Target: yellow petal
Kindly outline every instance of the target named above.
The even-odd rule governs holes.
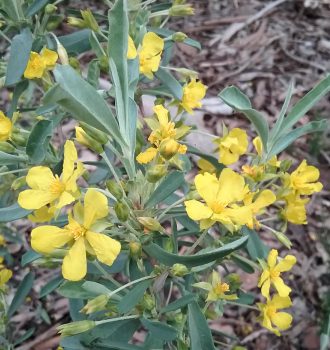
[[[164,47],[164,40],[158,36],[158,35],[153,32],[149,32],[144,35],[144,37],[142,43],[142,47],[141,54],[145,54],[149,56],[154,56],[158,55],[163,51]]]
[[[283,259],[275,266],[274,270],[281,272],[289,271],[296,263],[296,257],[292,255],[288,255]]]
[[[92,224],[98,220],[107,216],[109,211],[107,197],[103,194],[93,189],[88,189],[85,195],[84,200],[84,228],[89,229]]]
[[[158,119],[161,126],[166,126],[169,120],[168,117],[168,113],[169,113],[167,109],[162,105],[155,105],[153,109],[154,113],[156,114]]]
[[[63,260],[62,271],[63,277],[68,280],[74,281],[78,281],[84,278],[87,272],[87,268],[86,253],[84,238],[81,237],[75,241],[73,245],[69,250],[67,254]]]
[[[216,221],[215,221],[211,219],[202,219],[200,222],[200,228],[201,230],[205,230],[205,229],[209,228],[214,225]]]
[[[292,301],[291,301],[290,297],[282,297],[277,294],[272,298],[272,299],[270,303],[271,305],[278,309],[281,309],[290,307],[292,305]]]
[[[98,260],[103,263],[111,266],[119,254],[121,249],[121,245],[118,241],[111,238],[103,234],[91,232],[92,231],[87,231],[86,238],[89,243],[93,249]]]
[[[128,44],[127,59],[135,59],[137,56],[137,51],[133,40],[129,35],[128,40]]]
[[[255,148],[258,155],[261,156],[263,151],[263,148],[261,138],[258,136],[253,139],[253,144]]]
[[[217,178],[214,174],[212,174],[205,172],[204,174],[200,174],[195,177],[194,182],[197,190],[200,195],[207,203],[211,203],[216,200],[216,196],[218,192],[219,188],[219,182]]]
[[[278,255],[278,251],[274,249],[273,249],[269,252],[268,259],[268,266],[271,268],[275,267],[277,260]]]
[[[220,150],[219,158],[219,162],[225,165],[230,165],[238,161],[239,157],[239,154],[237,153],[232,153],[230,149],[226,148],[227,147],[220,146],[219,150]]]
[[[291,292],[291,288],[287,286],[284,282],[282,278],[278,277],[274,278],[271,279],[271,280],[275,287],[278,293],[281,297],[285,297],[289,296],[290,292]]]
[[[151,147],[149,148],[143,152],[139,153],[139,154],[136,158],[137,162],[141,164],[146,164],[153,160],[155,157],[157,153],[157,149],[153,147]]]
[[[213,213],[211,209],[204,204],[196,200],[189,200],[184,202],[188,216],[192,219],[195,220],[209,219],[212,215]]]
[[[253,209],[254,213],[257,213],[262,209],[270,205],[276,201],[276,197],[274,193],[271,191],[266,189],[261,192],[256,199],[253,204]]]
[[[67,182],[72,175],[74,171],[74,166],[78,156],[77,157],[77,152],[75,147],[73,141],[67,140],[64,146],[64,159],[63,163],[62,180],[65,184]]]
[[[56,203],[56,208],[59,209],[69,204],[70,204],[75,201],[75,199],[69,192],[63,191],[65,192],[62,192],[59,198],[59,200],[57,204]]]
[[[55,226],[46,225],[42,226],[36,228],[32,230],[31,235],[31,245],[34,250],[40,253],[47,254],[51,253],[54,250],[63,246],[71,240],[72,238],[68,231],[64,229],[59,228]]]
[[[269,279],[270,273],[269,275],[269,270],[267,269],[268,270],[264,270],[261,275],[259,279],[258,286],[258,287],[262,287],[261,286],[267,279]]]
[[[268,279],[266,279],[262,285],[261,289],[261,293],[264,297],[268,299],[269,298],[270,284],[270,280]]]
[[[29,60],[25,69],[24,73],[24,77],[28,79],[41,78],[43,75],[46,68],[45,62],[39,54],[35,52],[31,52],[30,55]]]
[[[182,100],[181,105],[188,113],[192,114],[194,108],[198,108],[202,106],[201,101],[204,97],[206,93],[207,87],[200,82],[201,81],[197,82],[193,79],[191,82],[183,87],[183,96]]]
[[[32,189],[48,191],[51,184],[55,179],[55,178],[52,172],[48,167],[41,166],[37,166],[30,169],[26,177],[26,181],[29,187],[33,188]]]
[[[11,120],[7,117],[6,117],[2,111],[0,111],[0,142],[2,142],[6,141],[10,138],[12,131],[13,124]]]
[[[283,312],[277,312],[271,317],[271,321],[281,330],[285,330],[289,328],[290,328],[292,321],[293,318],[292,317],[289,313]]]
[[[222,203],[226,203],[226,204],[234,202],[243,200],[246,193],[244,177],[236,173],[232,170],[228,168],[224,168],[221,173],[219,180],[219,189],[217,194],[218,200]]]
[[[85,171],[84,164],[78,161],[77,162],[77,167],[67,181],[65,185],[66,190],[71,192],[74,193],[78,190],[78,187],[76,183],[78,179]]]
[[[44,48],[41,52],[41,57],[43,60],[48,70],[49,69],[53,69],[55,65],[58,58],[58,56],[57,52]]]
[[[29,220],[36,223],[41,223],[50,221],[54,216],[55,212],[55,207],[52,207],[44,206],[36,210],[31,214],[28,217]]]
[[[237,225],[241,226],[251,222],[253,219],[253,213],[250,207],[246,206],[239,207],[237,206],[234,208],[225,208],[222,213],[218,214],[215,214],[212,218],[218,220],[218,216],[219,214],[219,221],[229,219],[231,222]]]
[[[231,137],[236,139],[237,141],[238,142],[234,145],[233,146],[233,152],[240,154],[238,155],[243,155],[247,151],[248,143],[248,139],[246,131],[242,129],[238,128],[235,128],[231,130],[228,135]]]
[[[11,270],[5,268],[0,271],[0,286],[2,286],[7,283],[12,276],[13,274]]]
[[[21,207],[25,209],[38,209],[44,206],[53,202],[57,197],[57,195],[52,194],[52,193],[40,190],[26,190],[22,192],[21,192],[18,197],[18,202]]]

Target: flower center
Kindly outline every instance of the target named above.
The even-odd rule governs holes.
[[[270,318],[274,317],[276,313],[277,309],[273,306],[268,306],[266,312],[267,316]]]
[[[87,230],[86,229],[84,226],[80,226],[80,225],[73,228],[70,228],[70,232],[72,235],[74,239],[75,240],[79,239],[79,238],[84,236],[85,235]]]
[[[55,179],[51,182],[50,187],[50,192],[53,194],[60,195],[65,189],[65,185],[60,179],[57,174],[56,176],[55,174]]]
[[[270,270],[270,275],[271,279],[275,279],[279,277],[280,276],[280,272],[275,270]]]
[[[215,214],[220,214],[225,208],[222,204],[216,201],[215,201],[210,204],[210,207]]]
[[[214,288],[215,293],[219,295],[229,291],[230,289],[228,284],[226,283],[217,283],[215,287]]]

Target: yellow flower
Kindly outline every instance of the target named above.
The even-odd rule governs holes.
[[[265,167],[262,165],[243,165],[242,167],[243,175],[251,178],[255,181],[260,181],[265,173]]]
[[[140,69],[140,73],[145,75],[148,79],[153,79],[153,73],[157,71],[159,67],[161,59],[161,55],[164,48],[164,40],[156,34],[152,32],[147,32],[143,39],[141,48],[137,52],[139,59]],[[128,46],[128,58],[135,58],[136,56],[134,50],[135,47],[133,42],[129,39]]]
[[[291,290],[284,282],[280,276],[281,272],[285,272],[290,270],[296,262],[296,258],[292,255],[288,255],[284,257],[281,261],[277,263],[278,251],[273,248],[269,253],[267,261],[267,266],[264,262],[262,265],[263,271],[259,280],[258,287],[261,287],[261,292],[264,297],[269,298],[269,293],[271,285],[273,285],[281,297],[286,297],[290,294]]]
[[[280,331],[287,330],[291,325],[292,321],[292,317],[289,313],[283,312],[278,312],[278,309],[282,309],[290,307],[292,304],[291,300],[288,296],[282,297],[276,294],[272,299],[267,300],[266,304],[258,303],[257,305],[261,313],[259,320],[260,320],[262,326],[267,329],[274,333],[278,336],[281,336]],[[274,324],[276,328],[273,327],[273,323]]]
[[[56,208],[53,206],[49,206],[44,206],[34,211],[32,214],[28,215],[28,219],[33,222],[36,223],[41,223],[50,221],[54,216],[56,211]]]
[[[5,246],[6,241],[5,240],[4,236],[1,234],[0,235],[0,246]]]
[[[184,125],[177,128],[175,127],[175,123],[169,120],[169,112],[163,105],[156,105],[153,109],[157,117],[158,121],[151,119],[146,119],[146,121],[153,131],[147,140],[155,147],[150,147],[136,157],[137,161],[141,164],[146,164],[153,160],[159,152],[163,158],[168,160],[177,154],[185,154],[187,149],[185,145],[180,144],[177,140],[181,139],[191,128]]]
[[[256,137],[252,140],[254,141],[252,141],[257,153],[259,157],[261,157],[263,152],[263,147],[261,139],[259,136]],[[267,163],[269,165],[276,167],[280,167],[281,163],[281,162],[277,160],[277,156],[273,156]]]
[[[3,287],[9,280],[12,276],[12,271],[6,268],[5,267],[3,263],[4,259],[5,258],[1,256],[0,259],[0,287]]]
[[[0,142],[3,142],[9,140],[11,136],[13,125],[10,119],[7,117],[5,115],[1,110],[0,112]]]
[[[189,200],[185,202],[186,210],[189,217],[194,220],[200,221],[201,229],[205,229],[211,226],[216,222],[224,224],[227,228],[231,230],[238,226],[246,224],[252,220],[253,216],[252,210],[250,206],[239,206],[238,203],[242,201],[249,190],[244,181],[244,178],[229,168],[225,168],[221,173],[219,179],[213,174],[206,173],[197,175],[195,181],[196,190],[206,203],[195,200]]]
[[[30,169],[26,177],[26,183],[32,188],[19,193],[18,202],[21,207],[25,209],[39,209],[44,206],[50,204],[54,205],[58,209],[73,202],[79,195],[79,190],[76,183],[77,179],[81,176],[84,171],[83,164],[77,160],[77,152],[73,142],[68,140],[65,144],[64,149],[64,153],[63,170],[61,176],[56,175],[54,176],[52,172],[48,167],[42,166],[37,166]]]
[[[83,207],[79,202],[74,206],[73,215],[69,214],[69,223],[63,228],[59,228],[55,226],[41,226],[32,230],[31,237],[31,245],[34,250],[43,254],[49,254],[58,248],[60,248],[67,244],[69,249],[63,261],[62,272],[64,278],[73,281],[77,281],[83,279],[87,272],[87,267],[86,252],[95,256],[101,262],[111,266],[119,254],[121,247],[120,243],[104,234],[99,233],[104,227],[104,222],[99,221],[107,216],[109,211],[107,197],[93,189],[89,189],[85,195]]]
[[[218,272],[217,273],[214,269],[212,272],[211,279],[211,283],[203,282],[201,282],[193,284],[194,287],[200,288],[208,291],[208,295],[206,301],[228,300],[233,300],[238,299],[237,295],[235,294],[225,294],[229,292],[230,292],[230,288],[228,284],[221,281],[221,277]]]
[[[248,145],[247,133],[243,130],[239,128],[234,128],[225,136],[214,141],[219,147],[220,154],[219,155],[219,162],[225,165],[229,165],[237,162],[240,156],[246,153]]]
[[[302,198],[298,195],[293,194],[295,193],[290,193],[290,194],[284,197],[284,198],[286,202],[286,206],[282,213],[287,220],[288,221],[294,224],[298,225],[307,224],[307,218],[305,205],[308,203],[309,199],[307,198]]]
[[[181,105],[189,114],[193,114],[193,109],[198,108],[200,108],[202,105],[201,101],[204,97],[206,93],[207,87],[199,81],[197,83],[195,79],[192,79],[190,82],[183,87],[183,95],[181,103]]]
[[[199,173],[201,174],[205,174],[203,173],[207,172],[211,174],[215,174],[216,173],[216,169],[214,165],[210,162],[204,159],[205,158],[201,158],[197,161],[197,165],[200,169]]]
[[[24,73],[24,78],[30,79],[41,78],[47,70],[53,69],[55,65],[58,58],[58,54],[54,51],[44,48],[40,54],[32,51]]]
[[[318,192],[322,190],[323,186],[320,182],[316,182],[320,177],[319,171],[316,167],[307,165],[306,160],[303,160],[296,170],[290,174],[286,174],[284,181],[284,185],[288,187],[293,190],[295,194],[300,195],[310,195],[314,193],[314,192]]]
[[[127,59],[135,59],[137,56],[137,51],[133,40],[129,35],[128,40],[128,44]]]
[[[276,201],[276,197],[274,193],[270,190],[266,189],[267,190],[264,190],[259,193],[255,193],[251,192],[246,195],[244,199],[244,204],[252,209],[253,217],[251,221],[247,223],[247,226],[252,229],[255,228],[253,227],[259,228],[260,224],[256,218],[256,216],[262,214],[265,208],[272,204]]]

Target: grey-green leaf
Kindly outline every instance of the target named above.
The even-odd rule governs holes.
[[[196,296],[193,294],[187,294],[185,295],[171,303],[164,307],[160,310],[161,313],[165,313],[177,310],[178,309],[180,309],[186,306],[190,303],[194,301],[196,301]]]
[[[153,334],[153,336],[157,337],[165,341],[170,341],[174,340],[177,336],[177,330],[173,327],[161,322],[157,321],[151,321],[145,318],[142,318],[141,321],[142,325],[147,329]]]
[[[22,208],[17,204],[19,203],[15,203],[7,207],[1,208],[0,209],[0,222],[2,222],[6,223],[20,219],[25,217],[33,211],[29,210],[26,210]]]
[[[169,71],[163,68],[159,68],[157,72],[155,74],[158,79],[164,84],[177,100],[181,100],[183,95],[183,89],[181,85],[174,77]]]

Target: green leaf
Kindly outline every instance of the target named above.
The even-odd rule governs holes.
[[[158,245],[154,243],[151,243],[143,248],[147,253],[150,256],[154,258],[163,264],[167,266],[171,266],[176,263],[180,263],[186,265],[188,268],[205,264],[218,259],[221,259],[244,246],[248,242],[248,237],[245,236],[238,239],[221,247],[206,253],[196,254],[188,256],[177,255],[172,253],[167,252]]]
[[[27,17],[30,17],[34,15],[49,3],[52,0],[35,0],[28,8],[25,13]]]
[[[246,227],[245,226],[242,230],[243,233],[247,235],[249,239],[248,240],[246,247],[247,250],[251,259],[256,261],[259,259],[263,259],[267,257],[269,249],[268,248],[263,242],[256,231],[250,229]]]
[[[92,336],[99,338],[104,339],[104,343],[108,343],[110,341],[114,341],[119,339],[123,342],[127,343],[131,338],[136,330],[140,327],[140,321],[137,319],[130,319],[126,320],[123,320],[111,323],[111,328],[107,323],[99,325],[91,331]]]
[[[24,253],[21,259],[21,266],[23,267],[32,262],[42,257],[42,255],[38,253],[31,249]]]
[[[228,105],[233,108],[233,109],[242,113],[252,122],[256,129],[256,130],[262,141],[264,152],[267,152],[267,146],[269,130],[268,124],[265,118],[257,111],[252,108],[251,103],[248,97],[244,94],[235,86],[230,86],[221,91],[218,96]]]
[[[204,153],[200,151],[196,148],[192,146],[188,146],[188,151],[189,153],[197,155],[211,163],[216,169],[219,173],[220,172],[226,167],[221,163],[219,163],[218,159],[214,157]]]
[[[157,204],[164,200],[172,194],[181,186],[182,186],[185,181],[184,178],[183,173],[178,171],[175,171],[166,176],[160,184],[152,194],[148,200],[146,204],[147,207],[153,207]]]
[[[231,258],[234,263],[245,272],[250,274],[254,273],[255,269],[255,266],[247,259],[241,256],[237,255],[236,256],[232,256],[232,258]]]
[[[210,350],[215,349],[211,332],[205,317],[196,301],[192,301],[188,306],[188,323],[190,339],[191,344],[190,345],[190,350]]]
[[[193,301],[196,301],[196,296],[193,294],[186,294],[173,302],[164,307],[160,310],[160,313],[165,313],[174,311],[178,309],[180,309],[187,306],[187,305]]]
[[[27,158],[24,157],[26,156],[20,155],[21,156],[9,154],[2,151],[0,151],[0,166],[3,165],[12,165],[27,161]]]
[[[181,100],[183,95],[183,90],[181,85],[168,70],[165,69],[160,67],[156,73],[155,74],[158,79],[164,84],[177,100]]]
[[[53,122],[49,120],[39,120],[34,126],[29,136],[26,147],[26,152],[29,157],[32,164],[39,164],[45,159],[47,152],[48,145],[53,133]]]
[[[11,101],[10,108],[7,113],[7,116],[11,118],[14,112],[16,111],[17,107],[18,101],[23,92],[28,88],[29,84],[28,80],[24,80],[20,82],[15,86],[15,87]]]
[[[105,53],[99,41],[95,32],[91,31],[89,38],[89,39],[92,49],[96,55],[98,59],[100,59],[105,56]]]
[[[252,305],[254,303],[255,299],[255,295],[251,293],[247,293],[240,291],[239,294],[239,298],[234,302],[244,305]]]
[[[48,282],[48,283],[41,288],[39,293],[39,297],[42,298],[46,296],[55,290],[63,281],[63,280],[62,276],[58,276],[56,277]]]
[[[102,349],[119,350],[142,350],[142,348],[138,346],[130,344],[125,343],[120,341],[110,341],[106,343],[106,344],[102,342],[103,343],[97,343],[97,345],[98,349]]]
[[[146,280],[139,283],[132,288],[121,300],[118,304],[118,309],[120,313],[124,313],[128,312],[134,308],[140,301],[143,297],[146,290],[150,285],[151,284],[151,280]]]
[[[24,19],[24,15],[22,7],[22,1],[14,0],[1,0],[0,3],[0,8],[2,8],[13,22],[19,22]]]
[[[68,53],[77,54],[79,54],[87,51],[90,50],[91,46],[89,41],[89,37],[91,33],[91,29],[82,29],[84,30],[77,31],[71,34],[66,35],[58,37],[58,39],[60,42],[65,48]]]
[[[296,140],[300,137],[307,134],[317,132],[322,132],[326,130],[328,122],[325,118],[324,120],[316,121],[311,122],[303,126],[297,128],[284,135],[278,139],[270,150],[268,155],[268,159],[275,155],[279,154],[281,152],[289,146]]]
[[[11,303],[8,309],[7,313],[7,317],[10,318],[17,311],[20,306],[24,303],[25,299],[31,290],[33,286],[35,275],[34,277],[34,273],[30,272],[23,278],[23,279],[19,286]]]
[[[5,86],[9,86],[14,84],[20,81],[28,62],[32,46],[33,40],[32,34],[29,28],[23,28],[20,34],[18,34],[13,38],[11,46],[10,55],[8,63],[5,82]]]
[[[88,292],[95,294],[101,295],[102,294],[108,294],[112,291],[100,283],[99,283],[92,281],[87,281],[83,283],[82,288]]]
[[[22,343],[31,337],[34,333],[36,329],[34,328],[36,327],[33,327],[29,329],[21,336],[17,338],[19,339],[15,340],[14,345],[15,347],[20,344]]]
[[[281,130],[281,135],[285,131],[289,129],[315,105],[318,101],[330,91],[330,75],[328,75],[323,79],[310,91],[301,99],[296,104],[291,110],[286,117],[283,122]]]
[[[157,321],[151,321],[145,318],[141,318],[141,322],[144,327],[150,331],[153,335],[154,336],[165,341],[170,341],[174,340],[177,336],[177,330],[173,327],[161,322]]]
[[[98,60],[93,60],[89,63],[88,67],[87,80],[91,86],[92,86],[96,89],[97,89],[99,85],[100,69]]]
[[[98,294],[87,290],[83,288],[84,281],[74,282],[66,281],[57,289],[58,293],[64,297],[74,299],[88,299],[96,297]]]
[[[104,100],[96,91],[93,87],[84,80],[81,77],[73,68],[67,65],[59,65],[55,68],[54,73],[55,77],[58,84],[48,91],[43,100],[45,104],[57,103],[65,110],[71,113],[76,120],[82,121],[94,127],[111,135],[119,144],[123,145],[124,143],[120,134],[117,122],[114,116]]]
[[[5,223],[17,220],[22,218],[25,217],[33,211],[31,210],[26,210],[22,208],[17,204],[19,203],[14,203],[14,204],[8,207],[2,208],[0,208],[0,222],[5,222]]]

